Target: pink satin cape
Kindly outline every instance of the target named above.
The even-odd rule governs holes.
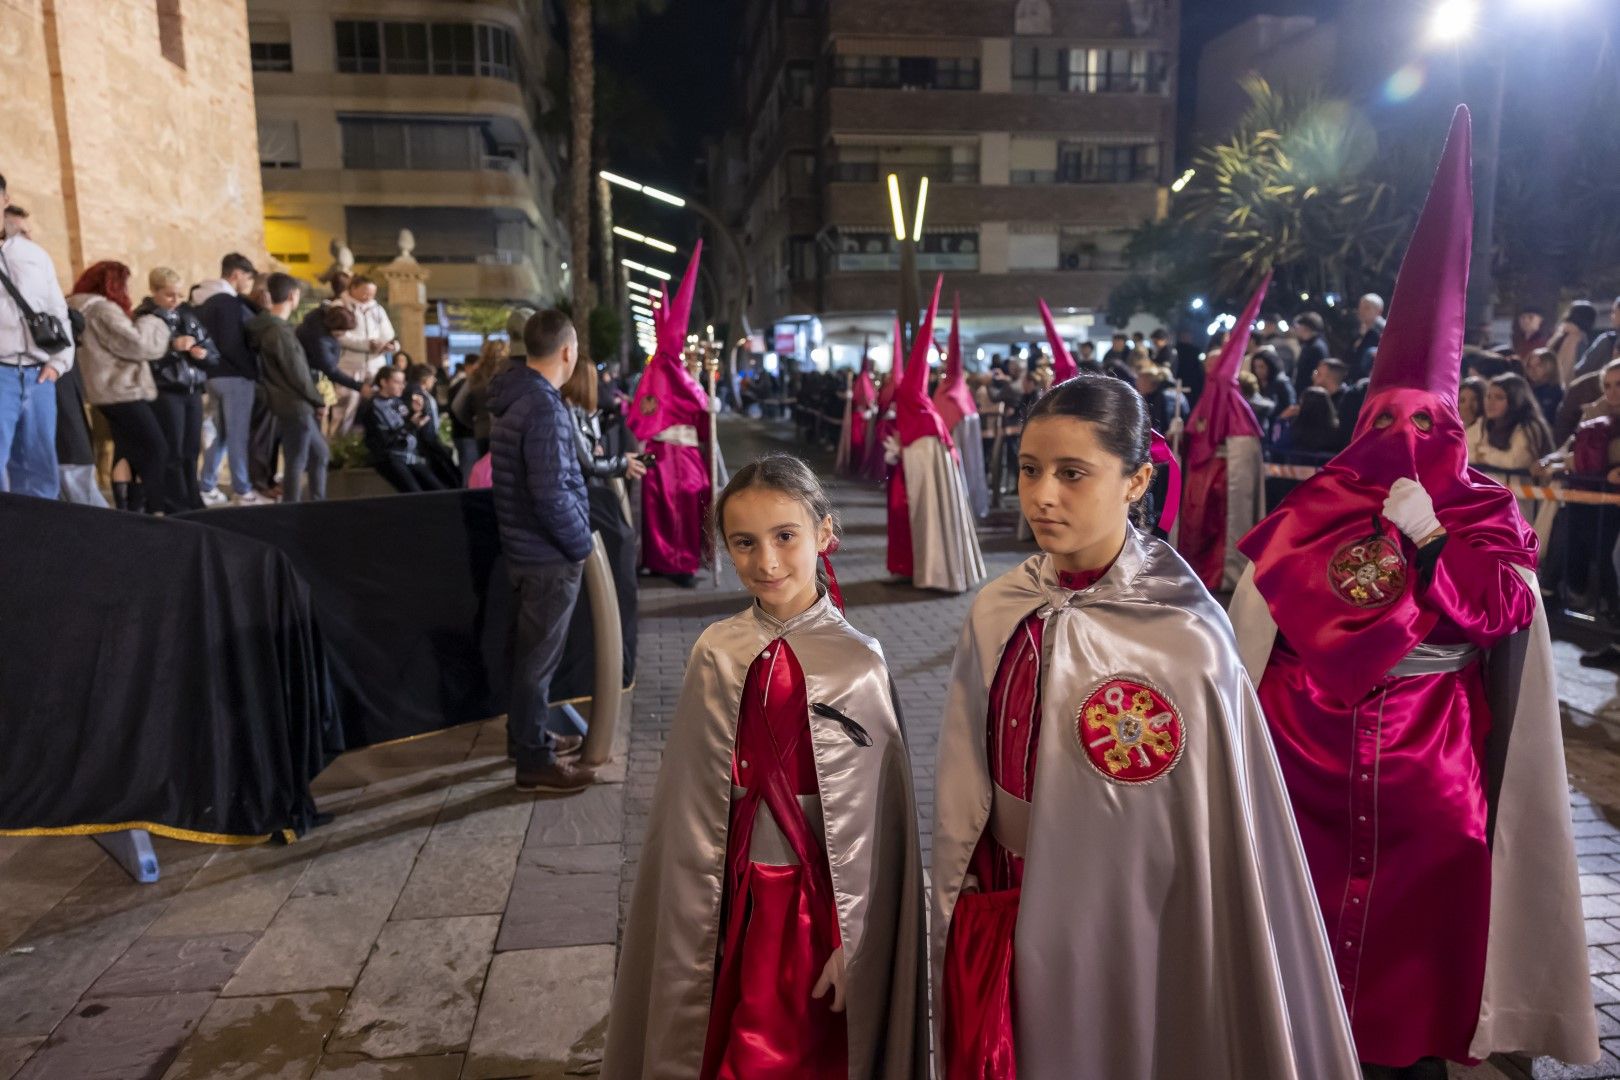
[[[1430,1054],[1465,1062],[1478,1019],[1490,920],[1491,886],[1485,747],[1492,721],[1479,660],[1458,671],[1385,679],[1366,697],[1347,706],[1320,682],[1285,638],[1279,636],[1258,689],[1301,833],[1361,1060],[1400,1068]],[[1531,587],[1503,554],[1471,545],[1460,535],[1447,538],[1428,585],[1415,588],[1414,601],[1433,619],[1429,639],[1440,644],[1471,643],[1485,649],[1531,624],[1536,603]]]
[[[873,407],[877,398],[877,389],[872,376],[872,362],[870,356],[863,358],[861,370],[853,382],[851,392],[850,467],[852,471],[865,471],[872,425],[865,415],[865,411]]]
[[[830,1011],[831,993],[816,1001],[810,995],[830,955],[840,944],[827,859],[796,797],[819,791],[809,729],[806,682],[799,661],[785,641],[778,637],[752,662],[745,681],[731,779],[748,793],[731,801],[723,907],[724,929],[705,1046],[702,1080],[839,1080],[849,1073],[844,1015]],[[768,812],[783,832],[799,865],[781,866],[752,862],[749,854],[757,813]]]
[[[1181,524],[1176,547],[1208,589],[1217,590],[1222,584],[1228,538],[1227,462],[1218,454],[1227,439],[1236,436],[1261,436],[1260,426],[1238,383],[1238,371],[1271,276],[1268,272],[1246,305],[1215,363],[1210,366],[1203,392],[1188,419]]]
[[[702,246],[699,239],[673,301],[665,290],[662,305],[655,316],[656,350],[643,373],[627,414],[627,426],[642,442],[649,442],[659,433],[672,425],[691,425],[706,431],[708,395],[687,370],[682,360]]]
[[[933,396],[933,403],[947,431],[953,431],[963,417],[978,414],[977,404],[965,381],[959,332],[960,302],[958,293],[953,299],[952,321],[946,352],[946,366],[944,375]]]
[[[703,567],[704,527],[712,494],[711,480],[703,449],[696,447],[654,441],[647,444],[647,450],[654,458],[642,482],[642,511],[643,515],[642,564],[654,574],[695,574]]]

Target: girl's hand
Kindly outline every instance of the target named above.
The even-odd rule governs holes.
[[[812,999],[821,1000],[830,988],[833,994],[833,998],[830,1008],[833,1013],[842,1013],[844,1009],[845,977],[846,972],[844,948],[840,947],[830,955],[821,975],[812,991]]]

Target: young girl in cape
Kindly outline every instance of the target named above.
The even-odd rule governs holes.
[[[836,517],[813,472],[800,460],[779,453],[754,462],[735,474],[716,502],[716,531],[753,601],[745,611],[707,627],[693,648],[663,759],[619,963],[602,1072],[610,1080],[659,1077],[710,1080],[925,1080],[928,1072],[922,877],[909,760],[880,645],[845,622],[834,577],[820,578],[817,562],[835,547]]]
[[[1030,411],[1019,449],[1019,502],[1043,552],[987,585],[977,597],[959,642],[939,748],[933,858],[937,1071],[942,1080],[1102,1080],[1352,1080],[1360,1075],[1301,847],[1266,728],[1223,611],[1176,552],[1129,519],[1169,450],[1149,425],[1145,404],[1129,385],[1102,375],[1080,374],[1049,391]]]

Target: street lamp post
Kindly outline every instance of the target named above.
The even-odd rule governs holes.
[[[913,225],[908,233],[898,174],[890,173],[886,180],[896,239],[900,253],[898,317],[902,327],[902,346],[908,350],[914,345],[919,326],[920,292],[917,262],[917,244],[920,240],[926,213],[929,180],[925,175],[920,181]],[[897,356],[893,362],[897,371],[901,359]]]

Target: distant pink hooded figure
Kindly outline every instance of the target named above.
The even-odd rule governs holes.
[[[894,398],[904,370],[905,355],[899,322],[897,318],[892,331],[891,368],[878,387],[874,404],[874,413],[862,476],[872,480],[886,482],[889,470],[885,455],[885,444],[896,431],[893,408]]]
[[[627,425],[654,458],[642,483],[643,532],[642,563],[650,572],[681,579],[695,575],[704,565],[704,525],[713,492],[707,456],[709,396],[687,370],[682,359],[702,248],[699,240],[674,299],[665,294],[662,306],[655,314],[657,349],[639,381],[627,418]]]
[[[1043,298],[1038,303],[1049,345],[1053,354],[1053,387],[1078,375],[1078,367],[1057,327],[1051,311]]]
[[[1350,445],[1290,495],[1238,545],[1252,561],[1229,610],[1245,665],[1258,689],[1305,849],[1360,1059],[1402,1069],[1428,1057],[1470,1062],[1496,1052],[1547,1054],[1573,1063],[1599,1057],[1549,635],[1537,582],[1537,544],[1508,491],[1469,466],[1457,401],[1473,223],[1469,113],[1460,108],[1401,270],[1365,400]]]
[[[878,393],[873,374],[873,360],[869,353],[863,352],[860,370],[851,383],[843,428],[841,432],[838,460],[840,474],[855,476],[865,475],[875,417]]]
[[[894,396],[895,436],[885,449],[892,466],[889,482],[889,570],[923,588],[962,593],[984,579],[986,573],[959,460],[947,425],[927,394],[928,354],[943,279],[937,282],[928,311],[920,327]]]
[[[1268,273],[1249,301],[1215,361],[1207,368],[1205,388],[1188,420],[1181,509],[1177,550],[1211,591],[1233,590],[1248,563],[1236,545],[1264,513],[1264,474],[1258,421],[1239,387],[1238,372],[1271,277]]]
[[[960,301],[958,293],[953,299],[952,322],[946,350],[945,372],[933,396],[933,403],[951,434],[962,468],[970,502],[975,518],[982,519],[988,514],[989,494],[983,454],[983,440],[978,408],[972,392],[966,384],[960,340]]]

